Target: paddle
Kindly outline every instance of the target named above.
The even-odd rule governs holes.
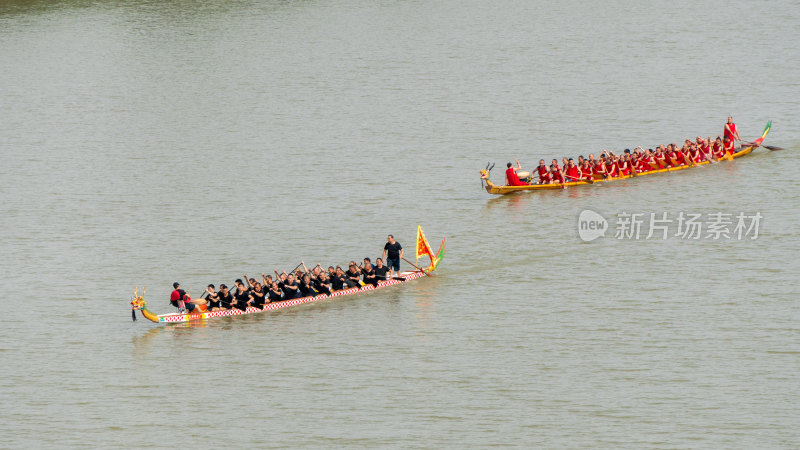
[[[775,151],[784,150],[784,148],[775,146],[766,145],[760,144],[760,145],[753,142],[746,142],[748,143],[744,143],[748,146],[753,146],[757,147],[760,146],[765,148],[771,151]]]
[[[387,280],[390,278],[396,280],[403,281],[407,280],[405,278],[401,277],[394,277],[380,276],[376,276],[377,279],[386,280]]]
[[[301,261],[301,263],[297,265],[297,266],[287,273],[287,275],[290,274],[294,274],[295,270],[296,270],[303,264]],[[278,270],[274,270],[274,272],[279,279],[280,275],[277,271]],[[285,271],[284,273],[286,273]]]
[[[432,275],[430,275],[421,268],[417,266],[413,263],[403,257],[402,259],[414,267],[427,276],[429,277]]]

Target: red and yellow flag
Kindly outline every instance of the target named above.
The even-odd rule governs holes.
[[[416,259],[418,259],[424,255],[428,255],[431,262],[431,266],[434,266],[434,260],[435,256],[432,251],[430,246],[420,226],[418,228],[416,243]]]

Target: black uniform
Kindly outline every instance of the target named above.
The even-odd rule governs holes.
[[[378,280],[385,280],[387,279],[387,275],[390,269],[386,266],[379,267],[375,266],[373,268],[375,272],[375,274]]]
[[[221,292],[217,294],[219,301],[221,307],[227,309],[232,309],[234,301],[232,294],[231,295],[230,290],[226,295]]]
[[[240,292],[237,288],[237,292],[234,296],[236,301],[234,307],[243,311],[246,310],[247,304],[249,300],[249,290],[242,290]]]

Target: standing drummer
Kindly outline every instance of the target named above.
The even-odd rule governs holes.
[[[393,235],[389,234],[383,251],[382,258],[386,260],[387,265],[389,268],[389,276],[392,277],[395,271],[399,274],[400,266],[400,259],[403,257],[404,251],[400,243],[396,241]]]

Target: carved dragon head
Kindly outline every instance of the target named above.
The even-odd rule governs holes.
[[[146,292],[146,287],[143,288],[142,296],[138,294],[138,286],[134,292],[132,297],[131,304],[133,310],[144,310],[146,307],[146,301],[144,300],[144,296]]]
[[[488,180],[490,172],[493,168],[494,168],[495,164],[486,162],[488,163],[485,169],[481,170],[480,169],[481,180]]]

